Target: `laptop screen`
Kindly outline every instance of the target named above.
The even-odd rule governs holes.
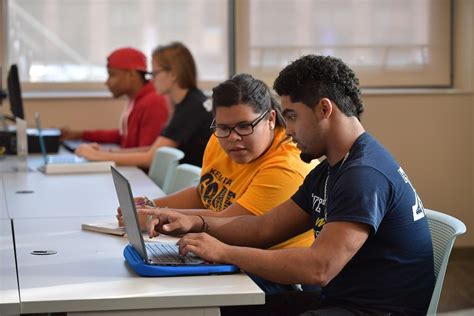
[[[126,234],[130,243],[146,262],[148,262],[147,254],[145,249],[143,237],[140,229],[133,197],[130,185],[127,179],[122,175],[113,167],[111,167],[111,171],[117,194],[125,225]]]
[[[8,91],[10,103],[10,108],[12,113],[14,117],[18,117],[22,119],[25,119],[24,113],[22,96],[20,83],[17,65],[13,64],[10,68],[7,79],[8,83]]]

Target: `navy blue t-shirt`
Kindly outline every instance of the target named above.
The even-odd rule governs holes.
[[[383,146],[370,135],[364,132],[354,143],[346,158],[331,167],[326,160],[319,164],[306,178],[302,185],[292,198],[303,210],[311,215],[316,237],[326,222],[344,221],[363,223],[370,226],[371,232],[366,242],[336,277],[323,288],[322,297],[326,303],[353,306],[363,306],[394,313],[411,314],[426,313],[434,287],[435,279],[434,275],[432,242],[422,203],[410,181],[403,170]],[[327,206],[324,200],[324,188],[327,177]]]

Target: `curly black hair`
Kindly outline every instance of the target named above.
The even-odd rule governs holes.
[[[359,81],[352,70],[340,59],[334,57],[328,56],[307,55],[291,63],[280,72],[274,83],[274,89],[280,96],[284,95],[289,96],[292,102],[301,102],[312,109],[322,98],[328,98],[336,103],[339,109],[348,116],[356,116],[360,121],[360,116],[364,110],[363,104],[359,87]]]

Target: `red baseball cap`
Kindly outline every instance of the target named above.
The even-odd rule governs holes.
[[[140,71],[147,72],[147,63],[145,54],[138,50],[130,47],[121,48],[114,51],[108,56],[107,61],[107,67],[130,70],[136,70]]]

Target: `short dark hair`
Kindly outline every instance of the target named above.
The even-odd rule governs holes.
[[[284,95],[289,96],[292,102],[301,102],[312,109],[322,98],[328,98],[336,103],[339,109],[348,116],[354,116],[359,119],[364,109],[359,86],[359,81],[353,72],[341,59],[329,56],[306,55],[291,63],[280,72],[274,83],[274,89],[280,96]]]
[[[269,88],[263,81],[259,80],[248,74],[237,74],[230,79],[223,82],[214,88],[213,87],[212,104],[212,109],[214,116],[217,107],[230,107],[239,104],[247,104],[252,108],[255,113],[262,113],[268,110],[275,110],[276,114],[276,126],[286,127],[285,122],[281,114],[282,110],[280,103],[272,96]]]

